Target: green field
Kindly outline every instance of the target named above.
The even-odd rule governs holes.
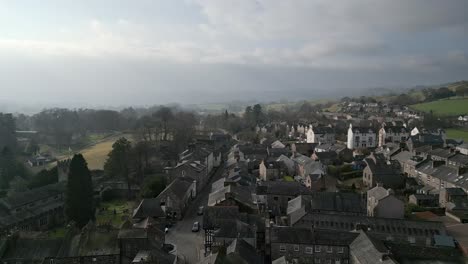
[[[414,109],[425,112],[429,112],[432,110],[435,115],[442,116],[451,116],[466,115],[468,112],[468,97],[463,99],[448,99],[430,102],[413,105],[411,107]]]
[[[117,199],[116,201],[104,202],[99,205],[98,212],[96,215],[96,222],[99,224],[103,224],[110,223],[113,227],[119,228],[126,218],[131,218],[131,216],[134,204],[133,202],[122,201]],[[99,210],[100,208],[104,208],[104,211]],[[115,214],[113,213],[115,209]]]
[[[468,142],[468,132],[467,130],[453,129],[446,129],[447,137],[447,138],[458,139],[462,139],[465,141],[463,142]]]

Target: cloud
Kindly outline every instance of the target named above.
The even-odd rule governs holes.
[[[444,57],[446,50],[440,49],[428,54],[423,51],[418,54],[404,50],[406,41],[417,41],[419,33],[433,33],[435,37],[441,32],[458,32],[462,28],[468,27],[468,8],[465,0],[450,0],[446,1],[430,0],[400,0],[384,1],[362,0],[334,1],[324,0],[187,0],[182,3],[187,4],[198,10],[200,17],[198,23],[182,23],[178,24],[144,23],[136,17],[120,17],[113,20],[105,19],[92,19],[73,31],[65,24],[56,30],[61,33],[56,39],[16,38],[0,38],[0,53],[9,54],[13,52],[35,56],[52,56],[121,57],[166,62],[205,64],[223,64],[260,65],[294,67],[377,70],[389,67],[399,67],[410,70],[424,68],[435,70],[446,64],[462,62],[467,59],[459,54],[454,54],[438,66],[434,57]],[[466,44],[468,37],[453,36]],[[428,44],[420,42],[422,47]]]

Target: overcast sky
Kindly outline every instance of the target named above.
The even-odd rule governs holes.
[[[192,103],[243,100],[313,99],[343,94],[362,87],[390,87],[440,83],[468,79],[468,0],[349,0],[341,1],[319,0],[77,0],[0,0],[0,100],[12,102],[62,102],[89,105],[121,105],[156,104],[173,102]]]

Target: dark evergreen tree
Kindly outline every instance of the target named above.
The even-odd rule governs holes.
[[[66,193],[65,213],[68,219],[75,221],[78,226],[82,227],[95,218],[95,213],[93,201],[93,191],[91,174],[87,166],[86,160],[84,158],[81,154],[75,154],[70,163]]]
[[[115,142],[112,146],[112,151],[108,154],[108,158],[104,165],[104,172],[107,177],[124,179],[127,183],[129,197],[131,192],[130,188],[131,184],[130,173],[130,166],[132,162],[132,157],[131,153],[132,147],[130,142],[126,138],[122,137]]]

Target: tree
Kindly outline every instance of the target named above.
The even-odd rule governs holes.
[[[169,126],[168,126],[170,119],[171,121],[174,117],[174,116],[171,109],[167,107],[162,107],[153,115],[160,120],[162,124],[163,136],[163,140],[166,141],[167,139],[168,132]]]
[[[12,115],[10,114],[6,114],[0,113],[0,149],[1,151],[4,147],[8,147],[9,149],[13,151],[16,149],[17,141],[15,133],[16,129],[15,121]]]
[[[104,172],[107,177],[124,179],[127,183],[129,197],[131,193],[130,166],[132,162],[131,158],[132,158],[131,154],[132,148],[131,144],[124,136],[115,142],[112,146],[112,151],[108,154],[108,158],[104,165]]]
[[[24,192],[28,190],[28,188],[24,179],[18,176],[11,180],[9,185],[8,196],[12,196],[13,194],[20,193]]]
[[[93,190],[91,174],[87,166],[87,162],[81,154],[75,154],[71,160],[70,165],[66,190],[65,213],[69,221],[70,220],[75,221],[78,227],[82,227],[90,221],[95,219],[95,213],[93,201]]]
[[[28,186],[30,188],[36,188],[50,184],[57,183],[58,181],[58,170],[56,165],[55,167],[49,170],[43,169],[30,179]]]
[[[144,183],[143,185],[142,192],[141,194],[142,198],[152,198],[156,197],[165,189],[166,185],[166,180],[164,175],[154,175],[154,176],[146,178]]]

